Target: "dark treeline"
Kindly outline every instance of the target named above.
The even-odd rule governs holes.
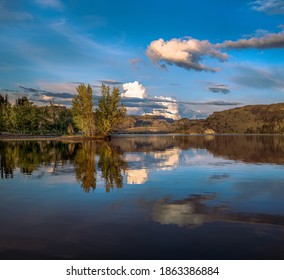
[[[55,105],[51,102],[49,106],[38,106],[29,101],[26,96],[16,99],[14,104],[10,103],[7,95],[4,96],[0,95],[0,132],[28,134],[59,134],[74,133],[74,126],[71,109]]]
[[[53,167],[49,171],[51,175],[56,175],[69,169],[70,174],[75,174],[76,179],[86,193],[96,189],[97,181],[97,173],[104,180],[105,186],[107,192],[114,188],[121,188],[123,185],[123,174],[127,166],[123,159],[122,154],[119,150],[108,143],[103,141],[89,141],[77,143],[67,143],[55,141],[16,141],[4,142],[0,141],[0,171],[1,179],[6,179],[13,178],[17,170],[26,175],[31,175],[42,167]],[[69,166],[69,168],[64,167]]]

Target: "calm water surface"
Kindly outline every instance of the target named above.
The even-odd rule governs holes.
[[[0,141],[0,259],[284,259],[284,136],[126,136],[113,138],[110,142],[91,142],[69,143],[46,141]]]

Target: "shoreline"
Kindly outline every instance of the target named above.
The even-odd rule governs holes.
[[[97,140],[102,140],[105,138],[98,136],[88,137],[82,136],[78,136],[58,135],[37,135],[17,134],[1,134],[0,132],[0,141],[5,140],[18,140],[16,141],[25,140],[37,140],[41,141],[48,140],[59,141],[63,141],[67,140],[69,141],[73,141],[80,140],[78,141]]]
[[[106,141],[112,138],[128,137],[155,136],[284,136],[284,134],[256,134],[252,133],[248,134],[242,133],[227,133],[217,134],[219,133],[213,134],[194,134],[172,133],[120,133],[116,134],[113,134],[106,138],[106,137],[95,136],[91,137],[79,136],[57,135],[36,135],[14,134],[0,134],[0,141],[10,140],[19,141],[23,140],[38,141],[45,141],[49,140],[54,141],[88,141],[92,140],[99,141]]]

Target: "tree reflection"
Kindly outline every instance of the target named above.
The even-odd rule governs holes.
[[[122,172],[124,173],[127,166],[126,162],[122,160],[122,155],[113,147],[108,144],[109,143],[104,142],[100,147],[98,151],[99,157],[99,161],[98,165],[101,170],[102,178],[104,179],[106,191],[108,192],[115,187],[120,189],[123,185],[123,177]]]
[[[97,147],[96,142],[90,141],[82,143],[81,147],[77,150],[76,155],[74,159],[74,164],[76,176],[77,181],[81,183],[81,186],[85,192],[90,192],[91,189],[94,190],[96,189],[96,153]]]
[[[1,178],[6,179],[13,178],[15,170],[18,168],[20,172],[26,175],[30,175],[40,167],[44,166],[53,167],[51,174],[57,174],[61,169],[64,173],[64,165],[68,163],[74,165],[76,178],[85,192],[89,192],[96,189],[97,181],[97,169],[101,172],[101,176],[105,184],[106,191],[108,192],[114,188],[121,188],[123,185],[123,173],[126,168],[126,162],[122,160],[122,155],[117,149],[105,142],[88,141],[79,143],[67,143],[55,141],[20,141],[4,142],[0,141],[0,166]],[[96,159],[98,155],[98,164]],[[61,166],[63,169],[58,168]]]
[[[0,162],[1,178],[13,178],[13,172],[16,167],[16,158],[15,153],[16,155],[17,151],[14,146],[8,145],[6,145],[2,142],[0,142]]]
[[[90,141],[82,143],[80,147],[77,151],[74,160],[74,164],[76,176],[77,181],[81,183],[81,187],[83,188],[85,192],[89,192],[96,189],[97,181],[97,167],[101,172],[101,176],[104,181],[106,190],[108,192],[115,187],[119,188],[123,187],[123,173],[126,167],[126,162],[123,161],[122,156],[119,152],[106,142],[98,142]],[[98,154],[98,163],[96,166],[96,156]]]
[[[20,172],[24,174],[30,175],[41,166],[49,166],[54,163],[54,168],[60,165],[64,165],[67,160],[71,160],[74,155],[74,151],[69,153],[69,145],[65,143],[56,142],[52,141],[44,141],[40,142],[36,141],[20,141],[4,142],[0,141],[0,161],[1,179],[13,178],[14,173],[16,168],[19,168]]]

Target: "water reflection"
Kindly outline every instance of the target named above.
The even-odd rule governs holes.
[[[184,166],[196,165],[205,163],[209,165],[224,166],[231,164],[235,161],[240,161],[250,163],[271,163],[280,165],[284,163],[284,136],[234,136],[165,136],[113,137],[110,142],[97,141],[90,141],[78,143],[68,143],[52,141],[16,141],[6,142],[0,141],[0,163],[1,179],[13,178],[15,171],[30,175],[41,167],[46,167],[49,173],[54,174],[59,173],[59,167],[67,172],[66,165],[71,165],[75,168],[69,172],[74,172],[77,180],[86,193],[96,189],[98,173],[103,180],[107,192],[114,188],[121,188],[125,179],[128,184],[143,184],[148,181],[151,171],[167,171]],[[225,180],[231,176],[227,173],[215,174],[210,176],[210,180]]]
[[[51,141],[26,141],[0,142],[0,161],[1,179],[8,179],[13,178],[17,170],[26,175],[30,175],[41,167],[46,167],[45,171],[49,174],[57,175],[65,171],[71,174],[75,173],[76,179],[80,184],[82,188],[86,193],[96,189],[97,181],[97,169],[101,172],[101,176],[105,183],[105,187],[107,192],[114,188],[121,188],[123,185],[123,175],[127,165],[118,149],[106,142],[87,141],[80,143],[67,143]],[[66,169],[66,165],[74,165],[74,169],[70,170]],[[37,176],[44,176],[45,172]]]
[[[76,178],[81,184],[81,186],[85,192],[90,192],[91,188],[93,191],[96,187],[96,153],[97,147],[96,142],[94,142],[89,141],[81,144],[80,148],[77,149],[76,154],[74,159],[74,163]]]
[[[242,135],[198,136],[184,136],[172,135],[170,136],[158,136],[118,137],[111,140],[114,146],[119,146],[122,151],[126,153],[138,152],[141,153],[148,153],[152,152],[159,153],[166,153],[165,152],[173,149],[178,150],[201,149],[205,149],[215,156],[223,157],[231,160],[235,160],[252,163],[265,163],[284,164],[284,135]]]
[[[280,226],[284,230],[284,215],[273,215],[264,213],[235,212],[230,209],[229,205],[225,203],[213,206],[207,205],[208,200],[215,201],[217,194],[213,192],[212,194],[196,195],[191,195],[187,198],[182,200],[173,201],[169,198],[165,198],[155,202],[153,209],[152,220],[163,225],[175,224],[182,227],[187,226],[194,227],[201,226],[206,223],[218,222],[234,222],[252,224],[256,224]]]
[[[49,141],[18,141],[0,142],[0,169],[1,173],[0,186],[0,222],[6,226],[0,227],[0,258],[33,259],[149,259],[149,251],[154,259],[282,259],[284,250],[284,209],[283,205],[284,193],[284,146],[283,136],[173,136],[150,136],[112,138],[110,142],[92,141],[69,143]],[[120,189],[112,193],[111,189]]]
[[[53,162],[55,170],[58,165],[64,165],[68,161],[73,160],[75,153],[75,144],[71,143],[67,145],[65,143],[59,142],[44,141],[40,142],[36,141],[16,141],[6,142],[0,141],[0,162],[1,178],[13,178],[15,170],[18,168],[21,173],[25,174],[30,175],[42,165],[45,166],[50,166]]]
[[[108,192],[115,187],[120,189],[123,185],[123,177],[122,173],[125,173],[125,170],[127,166],[126,162],[124,161],[122,156],[117,149],[113,148],[112,146],[105,142],[99,147],[98,153],[99,155],[99,159],[98,166],[101,171],[101,175],[104,180],[106,191]]]

